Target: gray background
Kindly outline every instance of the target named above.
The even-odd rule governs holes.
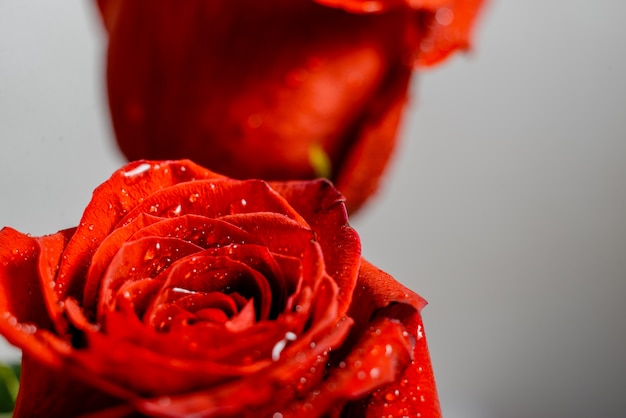
[[[447,418],[516,417],[626,417],[626,330],[623,303],[626,296],[626,23],[626,3],[619,1],[491,0],[476,31],[475,50],[417,77],[394,164],[386,178],[386,187],[352,222],[362,236],[365,256],[431,301],[424,314],[444,412]],[[0,223],[37,235],[76,225],[93,189],[124,162],[112,143],[103,90],[103,34],[89,0],[0,0]],[[2,346],[2,357],[15,359],[18,354]]]

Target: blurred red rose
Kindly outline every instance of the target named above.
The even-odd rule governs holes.
[[[268,180],[286,180],[325,177],[330,178],[346,197],[349,211],[354,211],[375,191],[393,150],[413,67],[438,63],[456,49],[467,49],[471,27],[482,0],[223,0],[149,1],[97,0],[109,35],[107,67],[108,96],[115,133],[120,148],[129,160],[190,158],[207,167],[234,178],[260,178]]]
[[[348,223],[342,196],[326,180],[266,183],[258,180],[239,181],[223,177],[187,161],[139,161],[124,167],[96,189],[78,227],[41,237],[31,237],[6,227],[0,233],[0,332],[23,351],[22,380],[14,416],[127,416],[137,414],[167,417],[259,416],[264,417],[375,416],[385,415],[440,417],[433,375],[419,312],[425,301],[361,258],[359,237]]]

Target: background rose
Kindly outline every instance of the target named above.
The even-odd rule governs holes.
[[[361,258],[358,235],[349,227],[341,195],[326,181],[275,183],[230,180],[187,161],[156,162],[140,161],[122,168],[97,189],[78,227],[35,239],[6,227],[0,233],[0,331],[14,344],[24,349],[22,383],[15,416],[70,416],[90,412],[122,417],[135,411],[156,416],[182,416],[191,415],[318,416],[325,413],[388,414],[439,416],[439,408],[419,312],[425,301]]]
[[[363,1],[357,0],[185,1],[160,1],[158,6],[149,1],[98,0],[109,36],[107,77],[110,108],[118,145],[129,160],[152,158],[157,159],[190,158],[214,170],[236,178],[290,179],[330,178],[346,197],[349,211],[357,209],[376,188],[392,152],[414,65],[433,65],[457,49],[467,49],[471,26],[482,0],[438,0],[420,1],[398,0]]]

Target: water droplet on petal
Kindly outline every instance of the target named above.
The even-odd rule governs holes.
[[[422,326],[420,325],[418,325],[417,332],[417,338],[418,340],[422,338],[423,338]]]
[[[390,357],[393,352],[393,348],[390,344],[386,344],[385,347],[385,355],[386,357]]]
[[[153,248],[149,248],[146,252],[144,256],[144,261],[149,261],[155,258],[157,254],[157,253],[160,249],[160,244],[157,242]]]
[[[158,406],[166,407],[170,405],[171,403],[171,398],[166,396],[162,396],[164,397],[160,397],[157,402],[160,405]]]
[[[247,125],[251,128],[256,129],[262,126],[263,122],[263,116],[259,114],[256,113],[249,115],[247,119]]]
[[[367,1],[363,2],[362,6],[362,11],[366,13],[372,13],[376,12],[381,11],[383,7],[381,3],[382,2],[375,0],[377,1]]]
[[[446,7],[441,7],[443,8],[438,9],[435,15],[435,19],[438,24],[443,26],[447,26],[451,24],[454,19],[454,13],[451,9]]]
[[[168,209],[167,214],[168,217],[175,217],[180,216],[180,215],[182,211],[182,206],[183,205],[179,204],[174,207]]]
[[[134,177],[142,174],[149,170],[152,166],[147,163],[143,163],[128,171],[124,171],[123,174],[126,177]]]
[[[286,332],[284,338],[276,343],[273,348],[272,351],[272,360],[276,361],[280,359],[280,355],[283,350],[286,346],[289,341],[295,341],[297,337],[295,333],[291,332]]]
[[[308,75],[308,71],[302,68],[298,68],[287,73],[285,77],[285,84],[289,87],[295,88],[299,86],[307,79]]]

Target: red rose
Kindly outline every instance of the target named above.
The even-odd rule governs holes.
[[[439,406],[419,312],[425,301],[361,258],[359,237],[348,223],[342,196],[326,180],[274,183],[226,179],[188,161],[151,162],[139,161],[124,167],[96,189],[78,227],[41,237],[31,237],[6,227],[0,233],[0,332],[23,351],[22,379],[15,416],[73,416],[90,413],[106,417],[138,414],[167,417],[262,416],[270,417],[348,416],[439,416]]]
[[[213,0],[159,1],[158,5],[151,1],[97,0],[109,37],[107,68],[108,96],[115,134],[120,148],[129,160],[191,158],[205,166],[234,178],[260,178],[268,180],[286,180],[325,177],[330,178],[346,197],[349,211],[355,211],[375,190],[392,152],[414,64],[431,65],[443,59],[456,49],[467,49],[470,29],[482,0],[281,0],[249,1]]]

